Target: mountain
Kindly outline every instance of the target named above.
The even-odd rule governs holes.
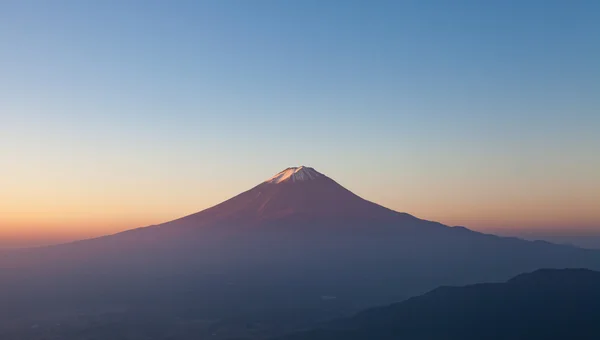
[[[361,219],[379,221],[383,220],[390,221],[403,215],[363,199],[338,184],[333,180],[310,167],[300,166],[285,169],[257,186],[235,197],[216,206],[185,218],[168,223],[171,226],[189,225],[195,227],[216,223],[240,226],[248,226],[280,221],[287,222],[327,218],[340,219]]]
[[[463,287],[442,287],[425,294],[385,307],[366,310],[351,318],[332,322],[321,328],[280,338],[280,340],[323,340],[346,339],[350,340],[371,339],[449,339],[526,339],[530,340],[575,339],[599,339],[600,332],[600,272],[581,269],[555,270],[544,269],[515,277],[504,283],[475,284]]]
[[[450,227],[391,210],[361,198],[313,168],[302,166],[286,169],[252,188],[216,206],[167,223],[135,229],[113,235],[55,246],[0,253],[0,304],[9,308],[11,314],[29,318],[35,313],[54,313],[57,309],[80,313],[117,308],[139,314],[152,311],[163,320],[173,316],[187,320],[218,320],[230,330],[233,326],[223,320],[251,320],[270,329],[271,335],[331,318],[349,314],[368,307],[401,300],[443,285],[461,285],[479,282],[501,281],[517,274],[543,268],[567,268],[576,267],[600,269],[600,252],[544,242],[533,242],[478,233],[462,227]],[[283,315],[291,315],[288,319],[265,324]],[[233,335],[221,329],[215,333]]]

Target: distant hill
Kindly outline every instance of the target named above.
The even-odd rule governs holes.
[[[600,339],[600,272],[581,269],[556,270],[544,269],[527,274],[522,274],[504,283],[479,284],[461,287],[442,287],[420,296],[385,307],[366,310],[351,318],[333,322],[321,328],[284,337],[278,340],[335,340],[400,339],[404,340],[439,339],[453,340],[472,339],[525,339],[529,340],[544,339]]]

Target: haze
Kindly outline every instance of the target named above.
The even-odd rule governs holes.
[[[600,234],[600,82],[599,3],[591,1],[508,4],[473,3],[449,6],[441,2],[380,2],[378,7],[351,1],[344,7],[320,1],[284,2],[147,2],[143,1],[59,2],[1,1],[0,6],[0,94],[0,247],[56,243],[165,222],[209,207],[255,185],[286,166],[305,164],[315,166],[361,196],[390,208],[451,225],[463,225],[475,230],[504,233],[593,237]]]

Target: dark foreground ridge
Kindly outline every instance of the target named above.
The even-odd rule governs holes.
[[[333,322],[321,328],[284,337],[278,340],[334,340],[401,339],[405,340],[422,339],[526,339],[530,340],[543,339],[600,339],[600,272],[582,269],[570,269],[558,270],[542,269],[532,273],[520,275],[504,283],[480,284],[461,287],[442,287],[420,296],[385,307],[366,310],[352,318]]]

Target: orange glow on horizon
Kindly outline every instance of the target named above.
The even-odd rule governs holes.
[[[196,208],[191,204],[182,205],[182,209],[172,205],[162,206],[159,201],[155,204],[135,207],[124,205],[120,209],[118,204],[112,205],[112,210],[105,206],[97,209],[93,204],[49,206],[26,210],[3,211],[0,221],[0,244],[35,245],[58,243],[100,236],[140,227],[163,223],[210,207],[214,203],[205,203],[204,207]],[[501,204],[467,204],[463,201],[448,201],[440,199],[433,199],[427,204],[404,203],[394,200],[387,202],[376,202],[393,209],[410,213],[420,218],[436,221],[453,226],[458,225],[481,231],[509,230],[532,231],[536,230],[581,233],[599,231],[597,222],[600,218],[593,202],[579,202],[579,204],[561,205],[558,201],[555,205],[533,204],[521,204],[517,202]]]
[[[51,177],[32,173],[26,176],[20,172],[15,172],[13,177],[21,180],[8,182],[0,193],[0,246],[6,243],[54,243],[104,235],[135,228],[162,223],[206,209],[252,187],[268,177],[260,174],[244,177],[237,177],[234,170],[222,172],[200,169],[209,172],[200,175],[186,168],[179,175],[157,169],[157,173],[148,173],[138,176],[131,172],[116,175],[108,173],[105,178],[93,180],[82,175],[74,169],[70,176]],[[545,178],[505,178],[469,177],[458,171],[454,176],[414,172],[409,176],[370,176],[368,182],[360,172],[334,171],[322,171],[343,186],[364,198],[392,209],[449,225],[460,225],[476,230],[562,230],[566,232],[600,232],[600,182],[591,182],[584,177],[570,181],[549,181]]]

